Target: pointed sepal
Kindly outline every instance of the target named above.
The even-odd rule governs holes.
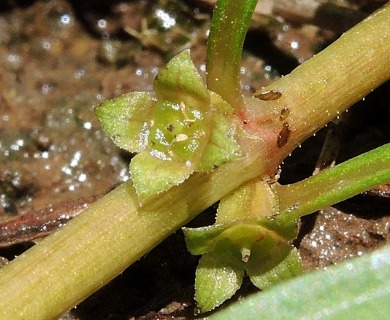
[[[209,253],[202,256],[196,271],[195,290],[195,298],[197,302],[197,305],[201,312],[206,312],[212,310],[234,295],[241,285],[244,274],[244,267],[238,263],[234,264],[226,265],[226,263],[218,258],[218,256],[213,253]]]
[[[105,102],[95,107],[95,112],[101,123],[103,129],[106,133],[120,148],[132,152],[139,152],[145,149],[147,143],[148,131],[147,124],[152,112],[156,100],[152,94],[145,92],[130,92],[111,100]]]
[[[167,190],[173,186],[180,184],[188,178],[193,171],[193,167],[187,165],[185,161],[174,159],[166,160],[162,160],[148,152],[141,152],[132,159],[130,166],[131,177],[141,204],[143,204],[155,195],[156,195]]]

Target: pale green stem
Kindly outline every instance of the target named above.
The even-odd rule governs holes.
[[[254,178],[262,163],[246,158],[216,170],[212,175],[204,174],[195,175],[183,184],[170,190],[142,208],[138,204],[138,199],[130,181],[125,183],[102,198],[60,230],[40,242],[0,270],[0,319],[53,319],[77,304],[112,279],[154,247],[165,238],[230,191],[246,181]],[[233,170],[235,165],[239,165],[244,171]]]
[[[126,183],[103,198],[60,230],[21,255],[0,271],[0,319],[51,319],[75,305],[113,278],[170,234],[204,209],[243,183],[256,177],[275,170],[284,156],[293,150],[294,146],[390,77],[390,10],[386,5],[382,10],[349,32],[313,60],[303,64],[289,76],[275,82],[271,88],[283,91],[280,100],[263,102],[267,109],[289,107],[291,112],[287,120],[291,127],[291,136],[284,147],[278,148],[276,142],[280,126],[278,113],[273,117],[274,129],[264,136],[263,146],[255,145],[245,158],[222,166],[210,174],[197,174],[180,186],[173,188],[151,203],[140,209],[131,183]]]
[[[390,182],[390,143],[344,162],[332,168],[326,169],[316,175],[302,181],[286,186],[279,185],[275,187],[279,200],[279,207],[282,219],[289,221],[311,213],[325,207],[347,199],[377,185]]]
[[[253,11],[258,1],[256,0],[237,0],[235,1],[223,0],[218,2],[213,14],[213,21],[208,41],[207,62],[207,83],[208,89],[217,93],[234,107],[242,107],[243,104],[240,83],[240,73],[242,50],[243,44]]]
[[[282,153],[284,158],[295,147],[320,128],[346,110],[354,103],[360,100],[381,84],[390,79],[390,4],[387,4],[348,32],[344,34],[327,48],[294,70],[288,75],[274,82],[265,89],[280,91],[283,95],[277,100],[259,102],[266,108],[280,111],[284,109],[285,119],[279,124],[281,133],[284,123],[288,124],[288,130],[291,131],[288,141],[282,148],[286,150]]]

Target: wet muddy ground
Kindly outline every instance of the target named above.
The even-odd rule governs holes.
[[[149,90],[160,67],[181,50],[188,48],[199,70],[204,71],[205,50],[211,11],[209,1],[86,1],[80,4],[75,1],[14,1],[3,1],[0,7],[0,257],[4,263],[33,245],[33,241],[60,227],[89,204],[128,178],[128,166],[131,156],[119,150],[102,131],[93,112],[93,106],[128,91]],[[177,232],[120,276],[66,315],[62,319],[188,319],[194,314],[193,290],[194,272],[198,260],[186,251],[181,232]],[[390,186],[384,186],[302,219],[301,235],[296,242],[307,270],[326,267],[348,258],[361,255],[382,245],[390,240]],[[251,94],[277,77],[287,73],[338,37],[344,25],[305,20],[297,11],[293,23],[279,16],[256,14],[247,39],[242,70],[242,86],[246,94]],[[337,163],[390,141],[390,92],[388,83],[350,109],[342,135],[335,138],[341,145]],[[281,182],[288,183],[308,176],[314,171],[327,131],[326,127],[295,151],[283,164]],[[381,5],[384,1],[339,1],[355,19],[363,17]],[[211,219],[212,208],[197,218],[196,224]],[[237,295],[254,290],[248,282]]]

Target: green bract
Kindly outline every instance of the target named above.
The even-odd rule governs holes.
[[[296,222],[290,220],[281,224],[278,216],[273,216],[278,213],[277,199],[268,183],[261,181],[246,183],[236,191],[221,200],[215,225],[193,229],[189,228],[184,228],[188,250],[193,254],[202,254],[196,274],[195,293],[196,300],[201,311],[210,311],[231,297],[240,288],[245,270],[254,285],[263,289],[284,279],[292,277],[301,273],[302,268],[297,250],[292,246],[291,241],[296,238],[298,230]]]
[[[194,172],[207,172],[224,163],[240,156],[240,149],[234,138],[235,134],[233,108],[218,95],[209,91],[206,87],[191,60],[188,49],[175,57],[159,73],[154,82],[155,93],[139,92],[129,93],[100,105],[96,107],[96,113],[100,120],[103,128],[118,146],[134,153],[139,152],[132,160],[130,166],[131,177],[141,204],[155,195],[183,182]]]

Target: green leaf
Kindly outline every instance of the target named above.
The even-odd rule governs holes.
[[[212,310],[234,295],[236,291],[240,288],[244,274],[244,268],[239,265],[226,265],[225,261],[220,261],[217,256],[212,253],[206,254],[201,257],[196,273],[195,288],[195,298],[199,307],[201,312],[206,312]]]
[[[95,107],[96,114],[100,121],[103,129],[120,148],[133,152],[139,152],[143,150],[147,144],[148,134],[147,124],[152,112],[152,108],[155,103],[155,99],[150,93],[144,92],[131,92],[123,95],[119,97],[105,102]]]
[[[162,101],[171,101],[179,104],[184,103],[186,107],[197,108],[203,112],[208,111],[210,103],[210,98],[209,93],[190,57],[190,50],[185,50],[170,60],[166,66],[160,70],[154,82],[154,88],[158,99]]]
[[[158,154],[153,155],[145,151],[136,155],[132,160],[130,164],[130,171],[132,180],[141,204],[144,203],[153,196],[167,190],[173,186],[178,185],[187,179],[194,170],[192,166],[188,166],[187,162],[174,159],[160,159]]]
[[[303,273],[302,263],[300,257],[296,248],[287,243],[275,243],[274,239],[269,238],[268,241],[264,240],[259,243],[257,243],[252,246],[249,260],[246,264],[245,269],[253,284],[260,289],[265,289],[273,285]]]
[[[237,319],[246,320],[303,319],[331,320],[348,319],[388,319],[390,314],[390,244],[372,253],[345,262],[336,266],[306,274],[268,289],[268,290],[251,295],[228,307],[208,317],[209,320],[233,320]]]

